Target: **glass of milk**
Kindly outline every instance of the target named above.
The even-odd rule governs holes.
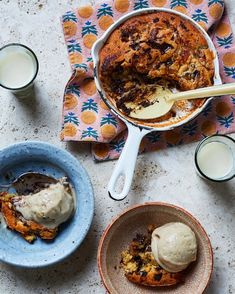
[[[33,51],[29,48],[24,45],[20,44],[13,43],[5,46],[0,49],[0,86],[11,91],[13,93],[20,98],[26,97],[32,94],[33,87],[33,83],[37,75],[39,66],[37,58]]]
[[[199,144],[196,149],[195,156],[195,164],[200,176],[206,179],[218,182],[222,182],[230,180],[235,176],[235,142],[232,138],[225,135],[213,135],[202,140]]]

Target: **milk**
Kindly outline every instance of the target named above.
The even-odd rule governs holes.
[[[224,178],[232,172],[234,164],[234,159],[232,151],[230,147],[225,144],[226,143],[221,142],[213,141],[215,142],[210,142],[201,147],[197,155],[197,162],[200,169],[203,174],[212,179],[216,180]]]
[[[15,93],[24,93],[25,95],[25,90],[32,84],[35,77],[37,73],[38,65],[36,57],[31,50],[26,47],[22,46],[19,44],[11,44],[2,48],[0,51],[0,83],[2,86],[11,90]]]

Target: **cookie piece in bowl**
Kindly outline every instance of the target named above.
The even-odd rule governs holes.
[[[73,192],[72,186],[68,183],[65,177],[52,184],[45,184],[45,187],[38,191],[37,187],[35,191],[27,195],[17,195],[0,192],[0,209],[6,222],[8,228],[19,233],[27,241],[31,243],[38,237],[47,240],[51,240],[55,238],[59,226],[71,218],[75,210],[75,196]]]
[[[147,235],[137,234],[131,243],[128,249],[122,252],[121,257],[121,265],[124,270],[126,276],[128,280],[137,284],[154,287],[165,286],[172,286],[184,281],[185,277],[184,272],[176,273],[171,273],[166,271],[159,265],[155,259],[151,250],[151,234],[153,230],[154,226],[149,226]]]
[[[206,233],[198,221],[188,212],[177,206],[160,202],[152,202],[131,207],[125,211],[115,219],[111,223],[106,229],[103,234],[100,241],[98,251],[98,266],[102,281],[108,292],[114,294],[126,293],[145,294],[152,294],[154,290],[162,294],[170,293],[179,294],[196,294],[203,293],[209,282],[212,273],[213,265],[213,255],[210,241]],[[179,238],[177,243],[183,245],[190,236],[190,246],[186,247],[190,249],[186,254],[180,250],[178,254],[174,254],[174,246],[165,246],[166,231],[164,225],[179,223],[184,224],[191,229],[194,234],[186,234],[186,238]],[[163,238],[164,243],[154,239],[154,243],[151,242],[156,234]],[[195,235],[197,250],[195,255],[194,241],[193,240]],[[170,271],[164,268],[166,267],[174,271]],[[149,227],[150,224],[155,226]],[[155,246],[158,250],[156,253]],[[167,255],[163,254],[167,251]],[[180,260],[183,261],[180,265]]]
[[[54,239],[57,233],[58,228],[48,228],[34,221],[30,220],[26,220],[16,209],[14,202],[15,197],[20,197],[13,194],[9,194],[5,192],[0,192],[0,204],[1,212],[4,218],[9,229],[18,232],[27,242],[31,243],[38,237],[42,238],[40,239],[50,240]]]

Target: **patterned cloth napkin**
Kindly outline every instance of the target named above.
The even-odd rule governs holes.
[[[61,134],[61,141],[86,141],[95,142],[92,146],[92,154],[97,161],[118,158],[124,145],[127,134],[126,128],[123,122],[113,115],[100,98],[97,92],[93,78],[93,65],[91,55],[91,48],[93,44],[113,22],[124,14],[134,10],[150,7],[167,7],[181,12],[190,16],[204,28],[208,31],[218,51],[220,63],[220,74],[224,83],[235,82],[235,42],[223,0],[125,0],[109,0],[96,3],[96,6],[85,6],[68,12],[62,16],[62,23],[70,61],[73,72],[65,90],[63,105],[63,122]],[[140,147],[140,151],[148,151],[182,144],[202,139],[204,137],[216,133],[231,133],[235,131],[235,96],[226,96],[213,100],[200,115],[188,123],[171,131],[148,134],[143,140]]]

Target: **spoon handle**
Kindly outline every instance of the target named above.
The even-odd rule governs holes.
[[[173,94],[167,97],[166,98],[167,101],[175,101],[187,99],[193,99],[210,97],[217,96],[233,94],[235,94],[235,83],[227,83],[229,84],[218,85],[209,87],[201,88],[193,90],[180,92]]]

